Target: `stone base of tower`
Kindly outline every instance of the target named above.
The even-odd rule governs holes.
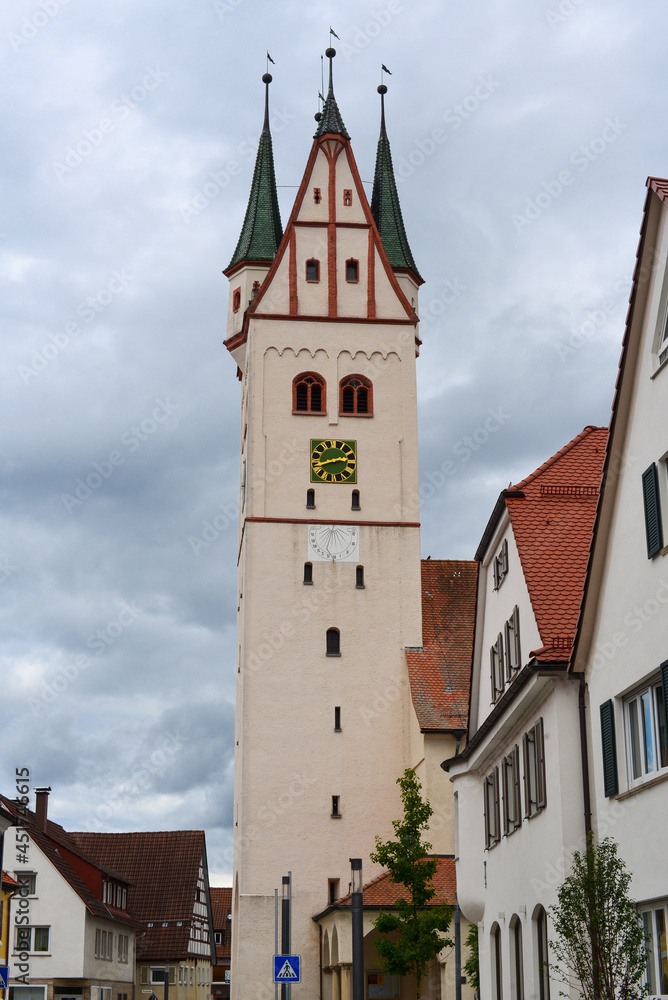
[[[275,948],[275,896],[240,895],[232,921],[234,938],[232,952],[231,985],[231,1000],[274,1000],[273,956],[281,951],[280,877],[279,881],[278,949]],[[319,929],[312,919],[312,910],[307,906],[296,906],[293,898],[291,954],[301,955],[301,982],[292,986],[292,997],[315,998],[320,997],[320,958]]]

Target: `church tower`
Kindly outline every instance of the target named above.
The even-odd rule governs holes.
[[[232,996],[244,1000],[273,997],[274,889],[292,872],[292,952],[302,956],[302,983],[293,987],[293,999],[320,996],[320,943],[314,916],[348,890],[351,857],[362,857],[366,882],[381,872],[368,860],[376,835],[387,839],[402,808],[396,780],[410,763],[412,717],[405,648],[421,646],[421,618],[416,385],[418,274],[405,233],[394,177],[383,109],[372,200],[368,203],[332,86],[333,49],[329,49],[329,89],[290,219],[282,233],[277,201],[268,107],[268,73],[264,122],[242,234],[226,274],[230,283],[226,345],[237,365],[242,393],[234,850]]]

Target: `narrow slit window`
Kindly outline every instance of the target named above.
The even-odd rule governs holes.
[[[303,583],[309,585],[313,584],[313,570],[312,563],[306,562],[304,565]]]
[[[343,196],[343,202],[344,206],[348,207],[352,206],[352,189],[344,189]]]
[[[332,817],[340,817],[340,805],[339,801],[340,797],[339,795],[332,795]]]
[[[315,509],[315,489],[308,489],[307,494],[306,507],[309,509]]]
[[[356,589],[364,589],[365,586],[364,581],[364,566],[356,566]]]
[[[334,720],[335,722],[334,729],[337,733],[341,731],[341,710],[340,706],[335,706],[334,713]]]
[[[358,282],[359,278],[359,262],[353,258],[346,261],[346,281],[352,283]]]
[[[319,205],[322,199],[321,193],[321,189],[319,187],[315,187],[313,193],[315,205]]]
[[[327,629],[326,638],[326,652],[328,656],[340,656],[340,634],[338,629],[334,628]]]
[[[339,879],[328,879],[328,897],[330,905],[334,903],[339,897],[340,893],[339,889],[340,881]]]
[[[361,510],[360,503],[360,490],[352,490],[352,497],[351,510]]]
[[[240,309],[241,301],[241,291],[240,287],[233,291],[233,311],[236,312]]]
[[[306,261],[306,282],[318,282],[320,279],[319,273],[320,269],[320,262],[316,259],[310,259]]]

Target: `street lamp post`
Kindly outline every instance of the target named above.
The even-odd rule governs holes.
[[[281,925],[281,950],[283,955],[290,955],[290,875],[282,877]],[[290,985],[286,983],[281,983],[281,1000],[289,1000],[290,994]]]
[[[363,892],[362,859],[350,859],[352,877],[351,881],[352,927],[352,1000],[364,1000],[364,945],[363,922]]]

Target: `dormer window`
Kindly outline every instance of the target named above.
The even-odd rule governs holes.
[[[369,415],[373,414],[372,384],[370,380],[360,375],[351,375],[341,380],[340,389],[339,411],[340,415]]]
[[[350,283],[357,283],[359,279],[359,262],[353,258],[346,261],[346,281]]]
[[[238,312],[240,308],[241,302],[241,288],[239,287],[233,291],[233,312]]]
[[[343,196],[343,202],[344,206],[348,207],[352,206],[352,189],[344,189]]]
[[[314,283],[319,282],[320,278],[319,272],[320,268],[320,262],[316,259],[313,258],[306,261],[306,281]]]

